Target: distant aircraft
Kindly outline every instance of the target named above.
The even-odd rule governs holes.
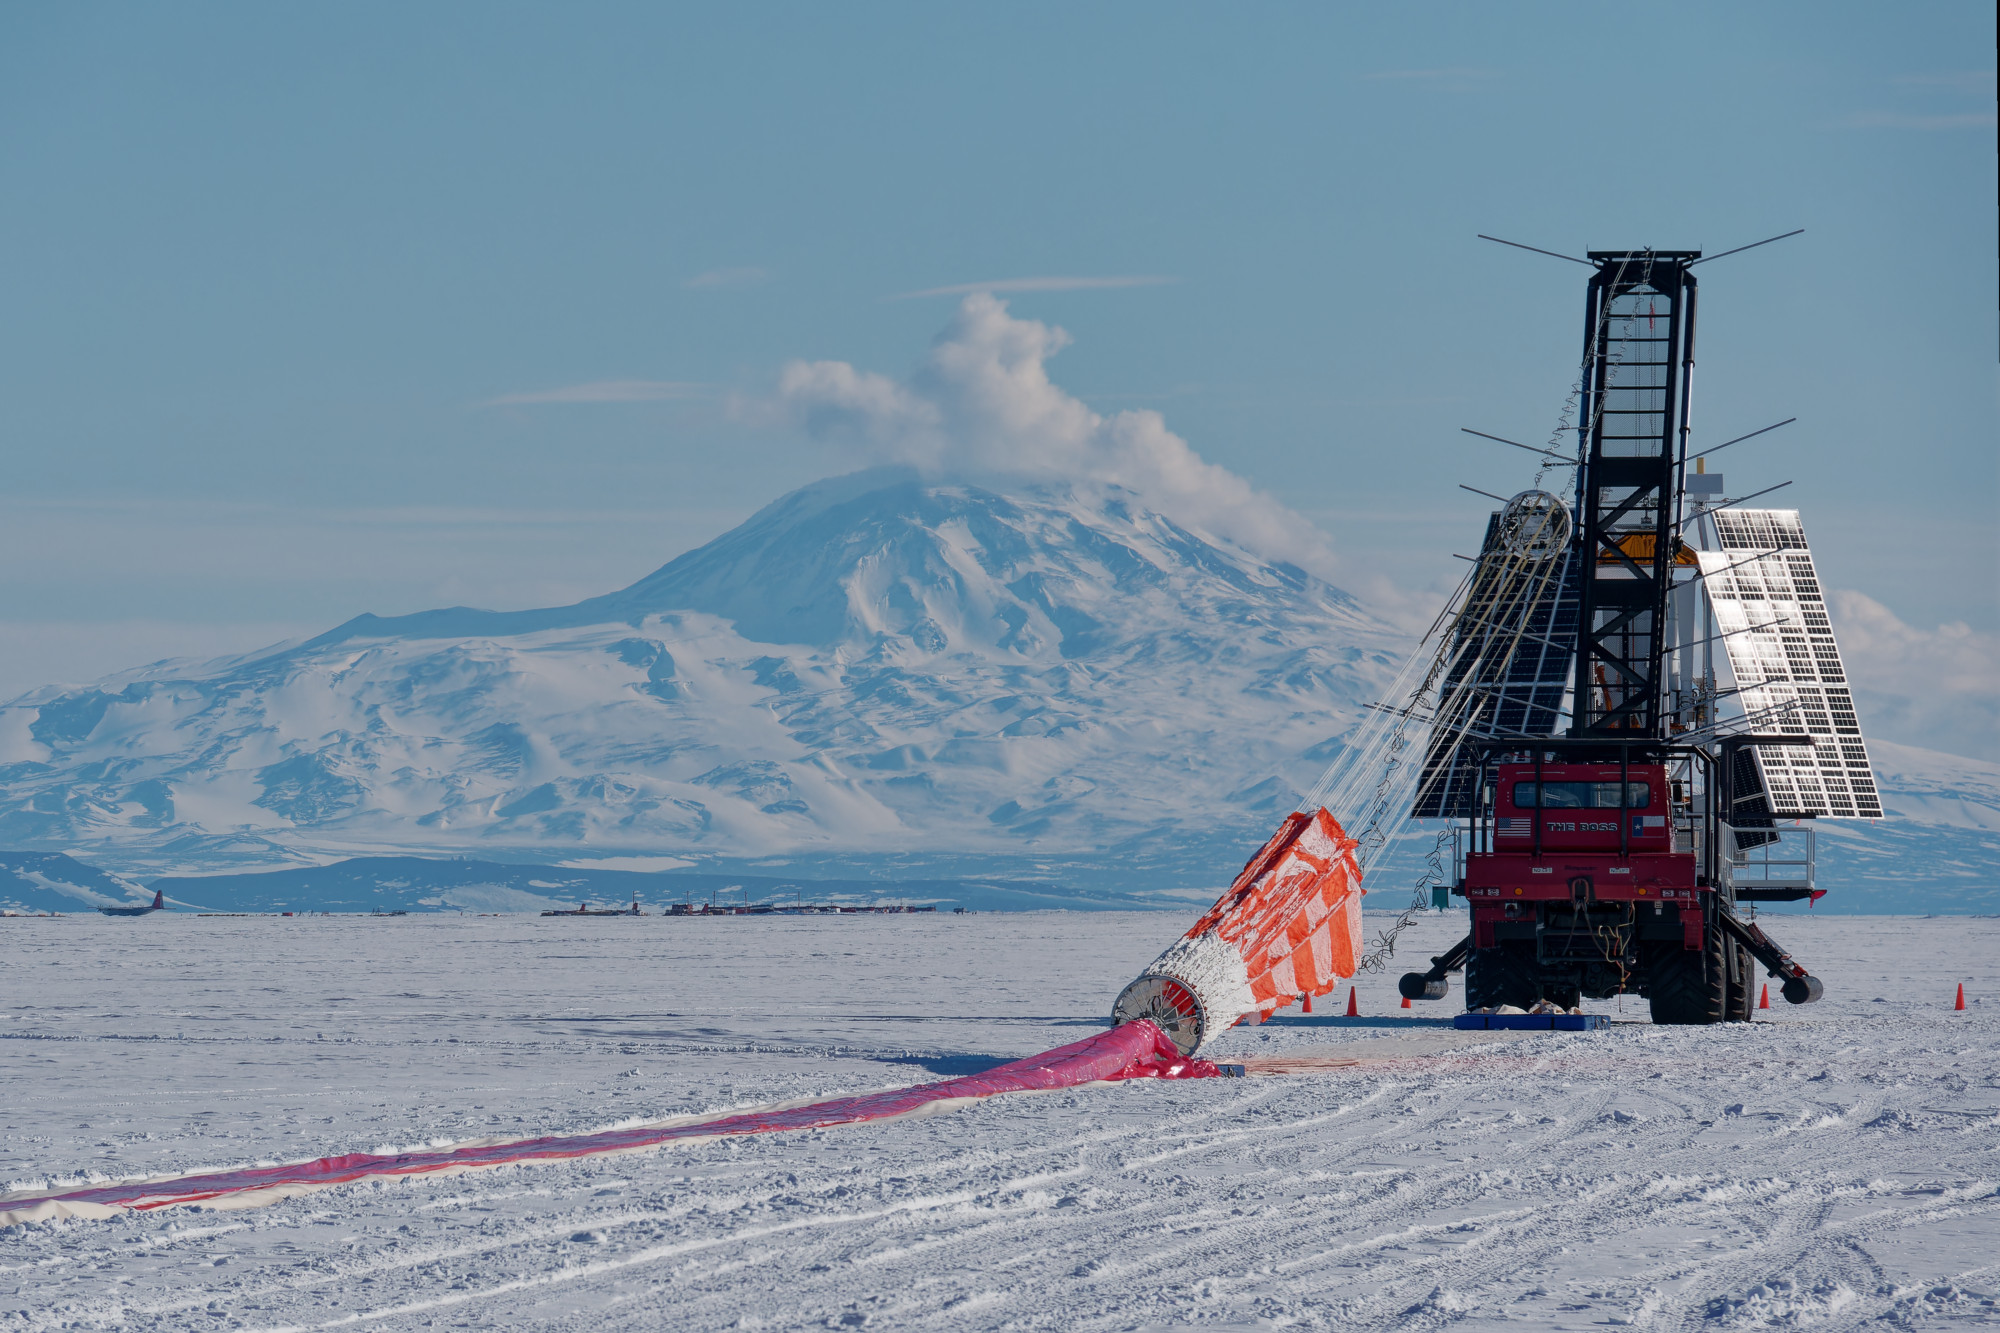
[[[99,907],[99,911],[107,916],[128,917],[142,916],[156,911],[167,910],[163,897],[163,891],[156,889],[154,900],[150,905],[140,905],[117,907]]]

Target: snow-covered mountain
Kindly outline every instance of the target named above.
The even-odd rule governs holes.
[[[1400,661],[1406,643],[1342,592],[1293,567],[1176,523],[1125,492],[1042,488],[1001,493],[884,468],[808,486],[623,590],[566,607],[509,613],[456,608],[390,618],[364,615],[301,645],[204,664],[158,663],[81,689],[48,687],[0,707],[0,845],[67,850],[122,869],[216,869],[369,853],[467,853],[541,859],[672,853],[709,857],[886,856],[943,853],[1109,858],[1214,836],[1255,846]]]
[[[1846,820],[1816,821],[1821,885],[1831,890],[1820,909],[1884,912],[2000,912],[2000,764],[1870,738],[1869,747],[1887,817],[1878,823]]]
[[[67,853],[119,871],[196,873],[319,863],[352,856],[454,856],[605,871],[673,867],[861,878],[988,877],[1102,891],[1212,893],[1317,773],[1408,651],[1408,641],[1341,592],[1296,568],[1173,521],[1127,492],[926,483],[907,470],[883,469],[810,485],[625,589],[567,607],[506,613],[455,608],[393,618],[364,615],[308,642],[214,663],[159,663],[79,688],[48,687],[0,707],[0,847]],[[1889,820],[1819,825],[1825,909],[1990,911],[2000,907],[2000,766],[1877,741],[1874,751]],[[17,885],[20,904],[40,903],[38,881]],[[132,887],[90,885],[114,900]]]
[[[59,852],[0,852],[0,913],[80,912],[102,907],[119,907],[151,903],[152,892],[134,880],[87,865]]]

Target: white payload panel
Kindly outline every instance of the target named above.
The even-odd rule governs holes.
[[[1756,749],[1773,812],[1779,817],[1881,818],[1883,812],[1844,671],[1797,510],[1722,510],[1711,515],[1721,550],[1698,552],[1706,588],[1745,712],[1755,732],[1801,735],[1797,745]]]

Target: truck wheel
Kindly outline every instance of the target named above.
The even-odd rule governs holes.
[[[1645,961],[1652,1021],[1657,1025],[1711,1025],[1725,1020],[1728,987],[1722,935],[1712,922],[1707,924],[1703,949],[1687,950],[1676,941],[1659,941],[1647,950]]]
[[[1754,960],[1746,947],[1739,942],[1733,940],[1728,943],[1734,962],[1733,972],[1735,979],[1728,982],[1726,1001],[1726,1022],[1753,1022],[1755,1007],[1754,994],[1755,986]]]
[[[1523,949],[1508,942],[1493,948],[1472,950],[1468,957],[1465,972],[1466,1005],[1469,1011],[1504,1005],[1512,1005],[1525,1010],[1538,1002],[1538,989],[1534,973],[1532,946]]]

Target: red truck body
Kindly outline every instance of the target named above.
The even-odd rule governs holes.
[[[1488,852],[1471,852],[1466,862],[1465,891],[1472,907],[1474,948],[1494,948],[1500,923],[1534,915],[1540,903],[1558,901],[1578,905],[1618,903],[1696,906],[1704,889],[1693,849],[1675,852],[1671,790],[1664,765],[1586,764],[1499,764]],[[1685,914],[1684,947],[1697,950],[1702,945],[1702,914],[1697,911]]]

